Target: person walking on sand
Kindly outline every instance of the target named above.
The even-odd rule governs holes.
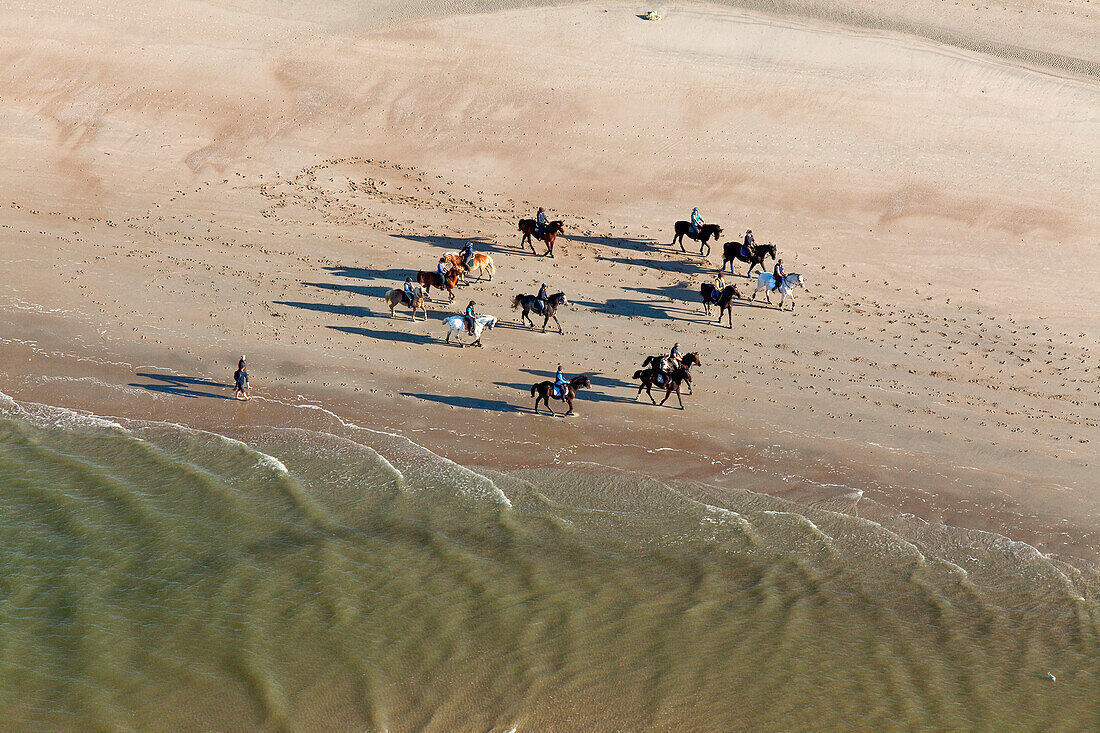
[[[438,262],[437,266],[438,288],[442,289],[446,283],[446,273],[448,268],[446,259],[445,257],[441,257]]]
[[[239,361],[238,368],[234,375],[235,385],[235,399],[246,401],[252,399],[248,393],[250,385],[246,369],[245,355],[242,355]]]

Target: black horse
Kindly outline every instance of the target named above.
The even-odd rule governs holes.
[[[542,329],[544,333],[548,322],[552,317],[559,328],[559,333],[564,333],[555,313],[559,307],[569,305],[565,293],[559,292],[549,296],[544,309],[535,295],[529,295],[519,294],[514,297],[512,309],[522,308],[522,312],[520,322],[522,326],[525,319],[532,328],[536,326],[529,316],[529,311],[540,315],[544,315],[544,323]]]
[[[680,405],[680,409],[684,409],[680,392],[681,384],[686,383],[690,387],[691,377],[687,369],[678,366],[665,380],[663,385],[657,384],[658,377],[665,378],[666,376],[656,368],[639,370],[634,373],[633,378],[642,380],[636,400],[640,397],[643,388],[653,403],[663,405],[673,391],[675,391]],[[660,403],[656,403],[650,391],[653,386],[664,386],[666,393],[665,397]]]
[[[750,277],[754,267],[760,267],[761,271],[765,269],[763,264],[765,257],[770,256],[774,263],[776,259],[776,249],[772,244],[755,245],[747,258],[742,253],[742,244],[735,241],[726,243],[723,248],[723,259],[722,270],[729,264],[731,273],[733,273],[734,261],[740,261],[750,263],[746,277]]]
[[[519,219],[518,231],[522,232],[521,249],[525,243],[531,247],[533,253],[537,254],[534,248],[532,238],[539,239],[546,244],[548,250],[543,255],[553,258],[553,247],[558,235],[563,233],[563,222],[559,220],[549,222],[543,232],[536,234],[537,228],[537,222],[533,219]]]
[[[726,285],[721,292],[716,294],[713,284],[707,283],[703,283],[700,287],[700,292],[705,312],[708,316],[710,313],[711,306],[715,304],[721,305],[724,299],[734,297],[741,298],[743,297],[734,285]]]
[[[712,238],[717,242],[722,232],[721,226],[713,224],[704,224],[698,233],[692,233],[690,230],[690,223],[686,221],[677,221],[674,225],[674,238],[670,246],[675,245],[678,241],[682,251],[686,252],[683,243],[683,238],[685,235],[694,240],[700,241],[701,245],[700,250],[700,255],[709,256],[710,250],[709,240]]]
[[[691,365],[696,365],[701,367],[701,361],[696,353],[690,352],[683,355],[680,360],[680,366],[686,371],[690,371]],[[660,355],[648,356],[642,363],[643,368],[650,366],[655,369],[659,369],[661,362],[664,357]],[[653,384],[658,387],[664,387],[663,375]],[[692,393],[690,381],[687,383],[689,396]],[[639,387],[639,397],[643,387]]]
[[[716,302],[714,298],[714,286],[705,282],[701,287],[700,291],[706,313],[710,315],[710,307],[713,302],[720,309],[717,324],[719,326],[723,315],[727,315],[730,329],[732,327],[732,310],[734,298],[742,299],[743,297],[735,285],[729,285],[723,288]]]
[[[568,416],[574,414],[573,405],[573,400],[580,388],[589,388],[591,384],[588,376],[580,375],[570,380],[565,390],[565,394],[556,396],[556,398],[566,402],[569,410],[564,414]],[[551,381],[544,381],[531,385],[531,395],[536,398],[534,410],[539,413],[539,402],[544,402],[552,415],[556,415],[549,403],[554,390],[555,382]]]

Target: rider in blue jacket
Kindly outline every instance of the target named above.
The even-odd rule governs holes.
[[[697,207],[693,209],[690,219],[689,231],[693,234],[699,234],[703,225],[703,220]]]
[[[564,400],[568,383],[564,376],[560,363],[557,368],[555,379],[555,388],[556,394],[559,398]]]
[[[539,207],[536,217],[536,236],[540,238],[545,231],[548,225],[547,216],[543,207]]]

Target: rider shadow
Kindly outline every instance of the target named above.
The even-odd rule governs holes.
[[[367,308],[360,306],[341,305],[321,303],[311,303],[296,301],[273,301],[273,304],[288,306],[332,314],[360,317],[377,316],[374,312]]]
[[[505,413],[516,413],[529,411],[502,400],[493,400],[481,398],[464,397],[457,395],[441,395],[410,393],[400,393],[404,396],[416,398],[427,401],[458,407]]]
[[[152,373],[135,373],[135,376],[147,379],[158,380],[161,384],[148,384],[132,383],[128,386],[138,387],[150,391],[194,398],[233,399],[227,395],[196,390],[191,387],[214,387],[220,389],[226,389],[229,385],[205,379]]]
[[[428,334],[413,333],[401,331],[383,331],[361,327],[329,325],[328,328],[346,333],[375,339],[423,345],[435,343],[440,340]]]

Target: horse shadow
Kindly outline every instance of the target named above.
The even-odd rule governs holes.
[[[657,244],[652,241],[632,238],[568,235],[563,234],[558,237],[573,242],[579,242],[597,246],[640,252],[656,252],[660,251]]]
[[[428,334],[424,334],[400,331],[384,331],[360,327],[329,325],[328,328],[350,334],[381,340],[422,345],[436,343],[442,340]]]
[[[135,376],[160,382],[152,384],[132,383],[128,386],[141,388],[149,391],[193,398],[207,398],[232,400],[232,397],[222,394],[200,391],[190,387],[212,387],[223,389],[232,386],[206,379],[144,372],[135,373]]]
[[[359,295],[382,298],[393,288],[384,286],[368,286],[348,285],[336,283],[324,283],[302,282],[303,285],[309,286],[321,289],[346,292]]]
[[[637,385],[609,376],[605,376],[598,372],[583,371],[579,373],[588,375],[590,381],[594,387],[619,388],[624,388],[637,387]],[[525,368],[520,370],[521,371],[536,377],[542,377],[548,380],[553,381],[557,373],[549,370],[529,369]]]
[[[481,398],[465,397],[457,395],[443,395],[408,393],[402,392],[402,396],[411,397],[423,400],[458,407],[505,413],[527,412],[528,411],[503,400],[494,400]]]
[[[407,278],[414,278],[419,270],[413,269],[402,269],[394,268],[382,269],[362,268],[339,266],[327,266],[322,268],[335,276],[341,277],[402,283]]]
[[[313,303],[297,301],[273,301],[273,304],[293,307],[339,315],[346,315],[358,317],[376,316],[374,312],[367,308],[360,306],[343,305],[320,303]]]
[[[708,275],[713,276],[718,270],[705,261],[702,265],[698,262],[662,259],[645,259],[641,258],[635,259],[616,257],[599,256],[598,260],[621,264],[635,266],[643,266],[663,272],[688,276]]]

